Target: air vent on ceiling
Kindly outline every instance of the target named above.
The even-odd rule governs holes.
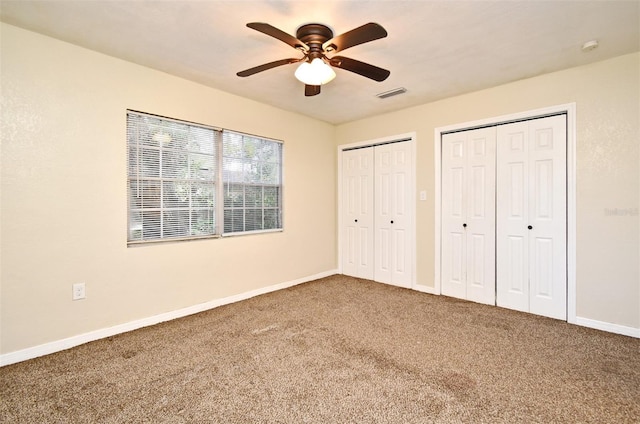
[[[379,98],[384,99],[393,96],[405,93],[407,91],[405,87],[401,87],[399,88],[398,88],[381,93],[375,95]]]

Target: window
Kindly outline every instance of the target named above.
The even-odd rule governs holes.
[[[189,239],[250,232],[281,229],[282,181],[282,143],[271,140],[201,125],[136,112],[127,111],[128,176],[128,244],[151,241]]]
[[[273,229],[281,228],[280,216],[281,194],[281,144],[266,140],[237,133],[226,131],[223,136],[223,158],[222,162],[223,172],[224,202],[224,232],[229,233]]]

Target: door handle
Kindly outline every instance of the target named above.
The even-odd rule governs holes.
[[[392,224],[395,222],[392,220],[389,222]]]
[[[529,224],[527,228],[530,230],[534,228],[530,225]]]
[[[356,224],[358,221],[356,218],[355,220]]]
[[[463,227],[466,228],[467,226],[467,224],[465,223],[463,223]]]

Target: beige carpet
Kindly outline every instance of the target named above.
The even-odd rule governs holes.
[[[563,322],[341,276],[334,276],[181,319],[80,346],[69,350],[0,369],[0,421],[4,423],[570,423],[640,423],[640,340],[570,325]]]

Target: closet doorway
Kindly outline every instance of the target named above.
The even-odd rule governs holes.
[[[340,265],[343,274],[408,288],[413,286],[415,271],[415,243],[414,218],[415,204],[414,137],[410,135],[339,147],[339,245]]]
[[[439,203],[436,277],[438,282],[436,292],[455,297],[575,322],[575,179],[573,129],[573,108],[560,108],[516,116],[438,130],[436,139],[440,144],[436,150],[439,173],[437,180],[440,185]]]

